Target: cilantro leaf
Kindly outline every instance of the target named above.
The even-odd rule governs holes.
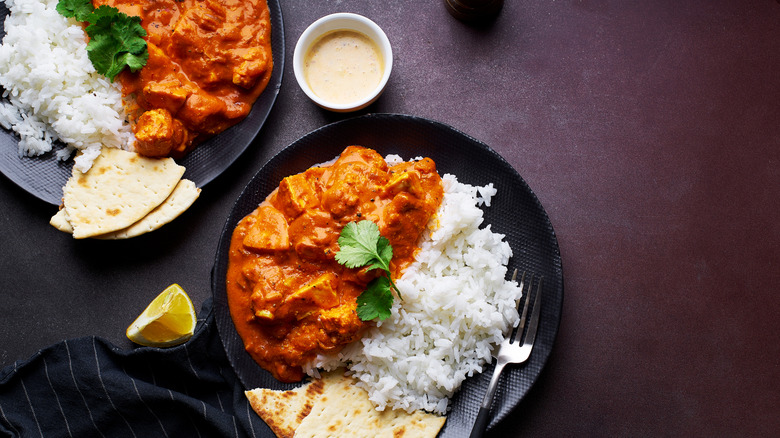
[[[148,51],[144,51],[140,55],[133,53],[128,52],[121,54],[118,58],[120,65],[124,65],[128,67],[133,72],[137,71],[145,66],[149,56]]]
[[[61,15],[68,18],[72,17],[79,21],[87,21],[87,17],[91,14],[94,8],[92,4],[91,0],[60,0],[56,7],[57,12]]]
[[[91,39],[87,46],[88,57],[97,71],[112,79],[121,70],[116,64],[112,48],[120,44],[115,37],[109,34],[105,35],[97,35]]]
[[[360,222],[350,222],[344,227],[338,240],[340,250],[336,255],[336,260],[343,265],[349,268],[353,268],[362,267],[367,265],[380,263],[380,267],[389,269],[389,263],[390,259],[385,259],[386,254],[379,254],[379,246],[382,238],[386,242],[382,243],[384,252],[389,246],[389,242],[384,238],[380,234],[377,224],[368,220],[364,220]]]
[[[380,266],[375,263],[373,264],[371,269],[378,267],[389,271],[389,264],[393,256],[393,250],[390,244],[388,239],[380,235],[377,242],[376,247],[376,251],[378,255],[378,259],[384,262],[383,265]]]
[[[390,262],[393,256],[393,251],[388,239],[382,236],[376,223],[368,220],[364,220],[360,222],[350,222],[342,229],[338,242],[340,248],[335,257],[336,261],[348,268],[361,268],[366,266],[368,270],[382,269],[386,275],[377,278],[370,283],[367,288],[358,298],[358,315],[364,322],[378,317],[383,320],[389,317],[393,301],[393,289],[400,296],[400,292],[390,277]]]
[[[88,22],[94,25],[98,25],[100,20],[105,17],[110,19],[120,13],[116,7],[106,5],[102,5],[92,11],[92,12],[84,21]],[[110,22],[107,22],[102,25],[105,26],[107,31]]]
[[[141,25],[141,18],[136,16],[129,16],[121,12],[117,8],[104,5],[94,9],[90,0],[59,0],[57,11],[62,15],[90,23],[85,30],[90,39],[87,45],[88,56],[97,72],[104,75],[113,81],[118,74],[127,67],[133,72],[138,70],[146,64],[148,57],[147,43],[143,38],[148,34]]]
[[[391,309],[393,302],[393,296],[390,287],[390,279],[384,275],[375,279],[368,284],[367,288],[357,299],[357,314],[360,319],[364,321],[368,321],[378,317],[381,321],[391,316]]]

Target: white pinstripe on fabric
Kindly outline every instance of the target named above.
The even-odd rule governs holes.
[[[200,430],[194,422],[191,422],[191,424],[195,429],[198,435],[198,437],[202,437]],[[171,398],[171,400],[175,400],[173,392],[169,389],[167,389],[168,392]]]
[[[200,377],[191,360],[190,356],[189,351],[186,344],[183,344],[184,350],[187,358],[188,364],[190,368],[198,380]]]
[[[203,438],[202,437],[201,433],[198,427],[195,423],[192,423],[193,428],[194,427],[199,438]]]
[[[216,393],[218,402],[220,408],[223,413],[225,412],[224,406],[223,406],[221,398],[219,394],[220,393]]]
[[[163,424],[160,419],[155,413],[148,405],[141,395],[138,389],[134,378],[129,375],[123,367],[123,373],[128,376],[133,386],[135,392],[139,399],[149,412],[156,420],[166,438],[170,437],[169,436]]]
[[[188,365],[197,379],[201,379],[200,378],[199,374],[193,364],[190,357],[189,350],[186,343],[182,345],[187,358]],[[207,418],[207,408],[205,403],[202,399],[200,401],[203,408],[203,413],[204,419]],[[196,425],[196,429],[198,432],[199,436],[201,435]]]
[[[118,410],[113,402],[107,389],[102,378],[100,367],[99,359],[97,354],[97,350],[95,342],[95,338],[93,336],[92,341],[93,349],[98,379],[105,394],[108,399],[111,406],[114,410],[123,420],[131,432],[133,437],[137,438],[135,432],[130,424],[122,413]]]
[[[24,380],[20,378],[20,382],[25,395],[26,399],[31,411],[34,420],[40,434],[41,438],[43,438],[43,433],[36,414],[28,393]],[[16,373],[16,368],[15,371]]]
[[[101,437],[105,438],[105,436],[102,432],[97,426],[94,420],[92,412],[78,384],[74,374],[68,341],[66,340],[64,343],[66,350],[68,358],[69,368],[71,375],[73,383],[82,399],[87,410],[91,421],[95,430],[99,433]]]
[[[5,423],[8,424],[9,428],[10,426],[16,434],[16,435],[20,435],[19,431],[12,425],[6,416],[5,413],[2,408],[2,405],[0,405],[0,414],[4,420]]]
[[[250,409],[250,404],[245,402],[245,406],[246,414],[249,426],[252,433],[252,437],[256,437],[257,436],[254,429],[254,424],[252,420],[253,419],[252,415],[256,415],[252,409]]]
[[[73,438],[69,423],[64,411],[58,394],[57,394],[56,390],[51,381],[48,370],[48,366],[45,357],[43,360],[45,374],[50,387],[55,396],[56,401],[60,412],[65,423],[66,428],[69,436]]]

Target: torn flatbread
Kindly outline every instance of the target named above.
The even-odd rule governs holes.
[[[113,148],[103,148],[100,156],[96,159],[88,172],[84,173],[74,168],[73,174],[66,184],[64,190],[63,205],[73,230],[73,236],[78,239],[96,236],[124,229],[137,222],[165,201],[173,191],[183,175],[185,169],[170,158],[146,158],[135,153]]]
[[[366,391],[355,384],[357,380],[344,375],[344,369],[339,369],[292,391],[276,391],[268,389],[257,389],[245,392],[253,408],[279,438],[315,438],[338,437],[365,438],[432,438],[437,437],[447,418],[422,411],[410,413],[400,410],[377,411],[369,399]]]
[[[99,239],[124,239],[133,237],[156,230],[176,218],[189,208],[199,196],[201,189],[197,188],[192,181],[182,179],[171,194],[163,203],[130,227],[102,235],[92,237]],[[64,207],[58,211],[50,220],[50,224],[62,232],[73,234],[73,228]]]
[[[131,238],[158,229],[171,221],[180,215],[190,207],[199,196],[201,190],[190,180],[182,179],[168,198],[160,205],[150,212],[140,220],[127,228],[113,232],[101,235],[96,237],[100,239],[122,239]]]
[[[61,208],[50,220],[50,224],[60,231],[70,234],[73,234],[73,229],[70,223],[69,218],[64,208]]]
[[[324,387],[328,384],[330,379],[317,379],[293,390],[283,391],[261,388],[246,391],[245,394],[254,410],[279,438],[294,438],[296,428],[310,412],[314,404],[322,395]],[[330,376],[335,378],[335,373]]]

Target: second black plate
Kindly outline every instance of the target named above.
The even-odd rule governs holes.
[[[201,188],[218,176],[225,170],[246,150],[262,127],[278,95],[284,70],[285,50],[283,22],[279,0],[268,0],[271,22],[271,37],[274,65],[272,75],[266,88],[255,102],[249,115],[241,122],[198,146],[186,156],[176,162],[186,168],[184,178],[191,180]],[[73,163],[72,159],[64,162],[56,159],[55,150],[38,157],[18,157],[18,136],[13,132],[0,128],[0,172],[29,193],[50,204],[60,205],[62,196],[62,188],[70,177]],[[4,27],[5,18],[9,13],[4,3],[0,2],[0,25]],[[0,27],[0,36],[4,36],[4,29]]]

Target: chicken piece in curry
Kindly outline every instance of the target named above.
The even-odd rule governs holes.
[[[142,17],[141,25],[148,33],[146,38],[149,55],[147,64],[137,72],[123,71],[118,77],[125,95],[129,97],[127,106],[136,139],[136,151],[144,156],[159,157],[164,156],[181,157],[197,144],[239,122],[248,115],[254,102],[269,82],[273,67],[271,48],[270,12],[265,0],[93,0],[93,6],[110,5],[129,15]]]
[[[349,269],[336,262],[335,255],[339,250],[338,239],[343,227],[352,221],[371,220],[378,224],[381,235],[388,239],[393,249],[391,272],[394,279],[412,262],[418,249],[418,240],[442,201],[443,187],[434,162],[428,158],[389,166],[375,150],[349,145],[332,165],[311,168],[302,173],[286,177],[258,208],[239,222],[232,235],[226,283],[230,311],[237,330],[251,356],[277,379],[286,382],[300,381],[303,376],[303,367],[320,353],[334,352],[359,338],[370,323],[359,320],[356,310],[356,299],[382,270]]]

